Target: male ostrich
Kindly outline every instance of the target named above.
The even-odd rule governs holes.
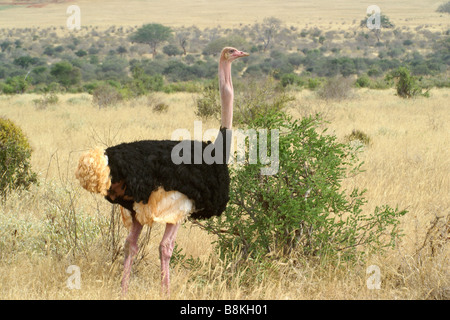
[[[151,140],[123,143],[106,149],[98,148],[89,151],[81,156],[75,175],[80,182],[82,187],[91,192],[102,194],[109,201],[120,205],[123,222],[129,231],[124,248],[125,254],[124,269],[122,281],[122,295],[127,294],[132,261],[138,250],[137,241],[144,224],[151,226],[153,222],[166,223],[165,231],[159,247],[161,265],[162,291],[169,294],[170,283],[169,272],[169,263],[174,247],[176,235],[181,222],[189,215],[194,218],[207,218],[220,215],[225,209],[229,198],[228,192],[230,180],[227,164],[230,142],[232,121],[233,111],[233,88],[231,76],[231,62],[238,58],[247,56],[249,54],[227,46],[221,53],[219,63],[219,83],[221,103],[221,128],[214,145],[209,142],[187,141],[193,151],[215,150],[210,153],[218,160],[213,163],[205,161],[175,164],[171,157],[173,148],[181,142],[165,140],[159,141]],[[192,154],[190,159],[196,158]]]

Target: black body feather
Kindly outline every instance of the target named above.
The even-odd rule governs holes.
[[[146,140],[120,144],[106,149],[105,153],[108,157],[112,183],[125,182],[125,195],[132,197],[133,201],[118,198],[114,201],[107,197],[108,201],[119,204],[133,212],[133,202],[140,202],[147,203],[151,193],[161,187],[168,191],[174,190],[182,193],[195,202],[195,212],[190,215],[196,219],[207,218],[220,215],[225,209],[229,198],[229,189],[230,179],[227,165],[231,139],[231,130],[221,129],[215,143],[220,143],[223,149],[218,148],[218,158],[223,159],[217,163],[208,164],[203,161],[199,164],[194,164],[194,150],[201,148],[202,153],[212,142],[184,141],[185,146],[190,145],[191,155],[191,164],[182,163],[176,165],[172,160],[171,156],[173,148],[181,141],[159,140]],[[226,143],[223,143],[224,137]]]

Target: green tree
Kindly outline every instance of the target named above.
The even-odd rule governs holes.
[[[141,43],[150,45],[152,52],[154,58],[157,52],[156,50],[159,45],[164,42],[168,40],[172,37],[172,29],[163,25],[154,23],[152,24],[147,24],[143,26],[130,36],[130,40],[133,42]]]
[[[348,191],[343,189],[342,182],[346,177],[355,175],[359,172],[362,164],[357,157],[357,151],[347,144],[339,143],[337,137],[327,134],[320,116],[312,116],[296,120],[284,113],[271,111],[254,119],[248,128],[254,130],[260,148],[265,143],[270,155],[271,161],[277,161],[278,171],[271,175],[265,175],[260,171],[268,166],[258,159],[257,163],[251,163],[247,160],[240,168],[230,167],[231,172],[230,199],[226,212],[219,217],[197,224],[217,236],[217,249],[224,256],[239,252],[242,259],[277,259],[282,255],[300,254],[306,257],[318,257],[322,260],[340,257],[341,261],[356,262],[361,254],[380,251],[394,245],[401,233],[398,229],[399,217],[407,212],[385,206],[376,207],[373,213],[363,210],[363,205],[367,202],[364,197],[365,190],[360,190],[356,187]],[[278,159],[272,159],[274,130],[278,130]],[[265,129],[268,137],[262,143],[260,129]],[[254,143],[247,148],[256,147]],[[269,165],[273,168],[273,162]]]
[[[409,69],[406,67],[400,67],[395,70],[391,71],[386,77],[386,81],[397,80],[396,85],[396,89],[398,97],[406,98],[410,98],[418,96],[422,96],[429,97],[428,90],[422,93],[423,89],[417,83],[416,77],[412,76]]]
[[[31,170],[30,161],[32,150],[27,139],[20,128],[11,121],[5,118],[0,117],[0,197],[4,199],[9,191],[16,189],[26,189],[33,183],[37,182],[37,175]]]
[[[183,50],[183,54],[186,55],[187,53],[187,47],[189,39],[191,35],[189,31],[185,30],[181,30],[183,31],[177,31],[176,34],[176,38],[178,42],[178,43]]]
[[[14,59],[13,63],[16,65],[23,67],[21,68],[26,68],[31,65],[35,65],[35,64],[39,63],[39,58],[28,56],[24,56]]]
[[[3,88],[3,92],[6,94],[10,94],[23,93],[26,91],[29,86],[29,76],[26,80],[24,76],[16,76],[7,79]]]
[[[67,88],[71,86],[79,83],[81,79],[81,72],[79,68],[73,66],[70,62],[66,61],[62,61],[53,65],[51,69],[50,74],[54,76],[60,84]]]
[[[273,17],[266,17],[261,24],[256,24],[255,28],[258,36],[258,40],[263,42],[263,48],[264,52],[266,51],[269,46],[270,45],[271,45],[279,30],[281,26],[282,22],[280,19]]]
[[[139,66],[134,66],[131,71],[132,71],[132,76],[133,80],[128,83],[128,87],[136,96],[145,95],[153,91],[162,91],[164,84],[163,76],[160,74],[156,74],[152,76],[145,73],[143,69]]]

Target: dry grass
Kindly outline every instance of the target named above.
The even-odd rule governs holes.
[[[131,0],[126,2],[117,0],[81,0],[76,3],[81,8],[81,25],[86,26],[92,25],[102,27],[117,25],[133,26],[153,22],[175,27],[195,25],[200,28],[215,27],[220,24],[223,28],[232,27],[237,27],[242,24],[252,24],[256,21],[261,22],[265,16],[274,16],[280,19],[289,26],[305,26],[338,29],[345,29],[351,26],[358,26],[360,21],[366,14],[366,10],[369,4],[354,0],[319,1],[277,0],[229,0],[225,6],[222,0],[198,0],[184,1],[176,0],[154,1]],[[426,24],[440,30],[448,28],[448,19],[445,14],[434,12],[442,1],[436,0],[401,0],[395,1],[379,0],[375,3],[395,22],[398,27]],[[66,8],[73,3],[53,3],[41,8],[28,8],[24,6],[10,7],[0,11],[0,27],[8,28],[15,27],[46,27],[53,26],[65,28],[67,19]]]
[[[293,257],[288,262],[276,263],[264,272],[264,279],[259,272],[252,273],[258,281],[246,274],[234,274],[232,264],[217,260],[209,235],[188,223],[180,229],[177,243],[184,253],[200,259],[201,265],[196,268],[185,268],[175,264],[172,271],[172,299],[450,299],[449,249],[448,238],[450,198],[449,101],[450,89],[432,90],[430,99],[403,100],[395,96],[393,90],[381,91],[359,90],[351,99],[340,102],[318,100],[312,92],[304,91],[297,95],[298,104],[289,111],[296,117],[320,111],[331,121],[330,128],[342,141],[355,129],[366,133],[372,141],[363,154],[365,173],[344,183],[349,188],[354,185],[368,189],[366,211],[385,203],[410,210],[400,224],[406,235],[396,249],[382,256],[373,256],[363,265],[348,269],[344,266],[322,266],[310,261],[304,262]],[[33,101],[38,95],[0,96],[0,116],[5,116],[19,124],[30,139],[33,149],[32,166],[39,174],[41,183],[28,193],[14,194],[0,207],[0,299],[118,299],[120,290],[121,261],[112,262],[102,243],[89,243],[85,252],[60,254],[54,249],[64,245],[63,238],[57,231],[48,229],[49,223],[58,214],[76,211],[87,230],[91,230],[88,218],[103,222],[108,220],[111,207],[101,199],[87,195],[74,180],[73,172],[77,158],[82,151],[96,145],[109,145],[140,139],[168,139],[177,127],[193,130],[194,102],[191,94],[178,93],[169,95],[158,95],[157,100],[170,106],[167,113],[154,113],[145,98],[102,109],[93,106],[89,95],[60,95],[58,103],[41,110],[36,110]],[[138,26],[144,23],[156,22],[175,27],[196,25],[200,28],[220,26],[225,28],[260,22],[267,16],[276,16],[288,26],[334,30],[357,29],[367,7],[359,1],[328,1],[268,0],[228,1],[226,7],[221,0],[155,1],[82,0],[75,3],[81,7],[81,26],[96,26],[103,28],[113,25]],[[411,28],[425,24],[429,30],[448,30],[448,17],[434,11],[442,1],[403,0],[395,1],[379,0],[376,4],[400,28]],[[48,5],[42,8],[0,7],[0,28],[53,27],[58,34],[68,37],[66,8],[70,3]],[[160,299],[158,247],[162,232],[162,226],[154,226],[147,250],[148,256],[134,269],[128,299]],[[69,276],[65,269],[72,264],[80,266],[82,282],[80,290],[69,290],[65,284]],[[373,264],[381,269],[381,290],[368,290],[366,267]],[[203,130],[219,127],[217,121],[203,122]]]
[[[310,261],[305,262],[294,257],[287,262],[276,263],[261,273],[244,274],[234,273],[231,263],[217,260],[209,235],[188,223],[181,228],[177,242],[183,253],[200,259],[200,265],[193,269],[176,264],[172,271],[172,299],[450,299],[449,249],[448,238],[450,197],[449,111],[448,102],[450,89],[433,90],[429,99],[404,100],[395,96],[392,90],[382,91],[360,90],[351,99],[339,102],[318,100],[309,90],[298,93],[297,102],[290,112],[296,117],[319,111],[331,122],[330,129],[342,140],[355,129],[366,133],[372,140],[363,153],[365,173],[345,182],[346,187],[357,186],[368,189],[366,210],[373,210],[376,205],[386,204],[410,210],[402,220],[401,226],[405,235],[398,247],[384,255],[373,256],[363,265],[348,269],[344,266],[322,266]],[[159,100],[169,105],[169,113],[154,113],[144,98],[101,109],[92,106],[90,95],[60,95],[58,104],[37,111],[32,101],[37,95],[0,96],[0,114],[18,123],[28,136],[34,149],[32,163],[34,170],[39,173],[41,184],[25,194],[13,194],[0,210],[0,242],[5,244],[0,253],[0,299],[118,299],[122,268],[120,258],[113,263],[101,243],[89,243],[85,251],[56,254],[55,247],[64,245],[57,232],[48,233],[48,221],[59,214],[75,211],[81,217],[78,223],[89,231],[89,218],[107,222],[111,207],[101,199],[89,196],[74,180],[73,169],[81,151],[96,145],[110,145],[138,139],[167,139],[177,127],[193,130],[194,102],[191,94],[158,95]],[[152,231],[146,257],[134,270],[128,299],[160,299],[158,246],[163,226],[155,226]],[[82,281],[80,290],[69,290],[65,284],[69,276],[65,270],[72,264],[80,266]],[[373,264],[381,268],[381,290],[368,290],[366,267]],[[203,122],[203,130],[218,127],[217,121]]]

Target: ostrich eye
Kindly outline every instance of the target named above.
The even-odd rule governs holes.
[[[236,51],[233,49],[232,49],[228,52],[233,53]]]

